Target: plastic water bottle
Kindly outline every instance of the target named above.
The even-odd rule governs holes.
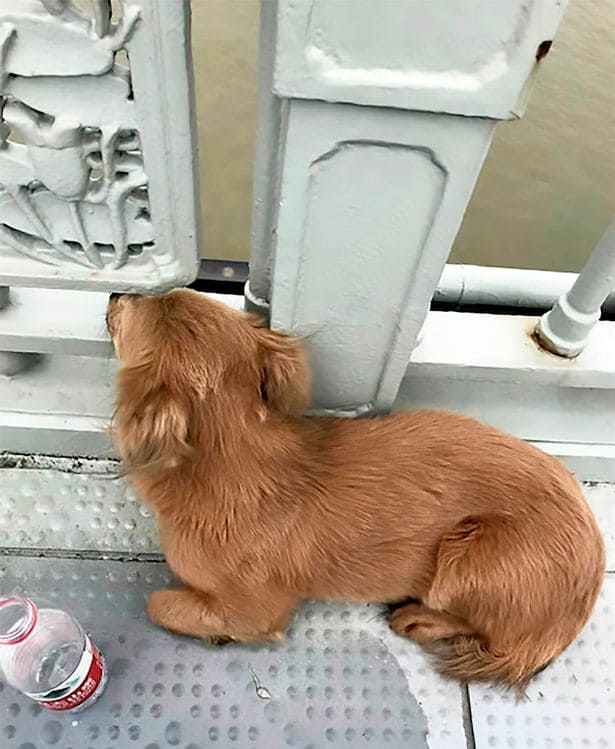
[[[107,676],[102,655],[81,627],[69,614],[51,607],[38,608],[30,599],[14,596],[0,597],[0,674],[6,682],[43,706],[53,711],[78,711],[90,706],[100,695],[105,687]]]

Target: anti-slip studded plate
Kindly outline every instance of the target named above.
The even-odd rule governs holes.
[[[149,553],[160,551],[154,520],[148,508],[140,502],[123,481],[112,474],[95,475],[83,473],[67,473],[51,470],[19,469],[2,469],[0,473],[0,546],[18,548],[78,550],[97,550],[113,552]]]
[[[302,606],[286,642],[277,646],[208,648],[194,640],[173,636],[152,626],[144,617],[144,600],[149,591],[169,584],[169,574],[163,563],[0,557],[0,590],[30,594],[35,599],[43,596],[70,611],[83,623],[105,655],[111,679],[97,704],[80,714],[49,714],[5,685],[0,694],[0,720],[2,749],[115,749],[216,748],[260,749],[349,747],[460,749],[466,745],[459,686],[438,680],[420,652],[410,643],[392,635],[375,607],[316,604]]]

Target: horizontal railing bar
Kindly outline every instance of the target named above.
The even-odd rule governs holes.
[[[0,350],[21,352],[106,357],[111,354],[112,348],[105,322],[108,297],[107,293],[81,291],[12,287],[9,305],[0,312]],[[243,296],[209,294],[212,298],[216,298],[238,309],[243,309]]]
[[[538,347],[533,337],[537,321],[536,317],[510,316],[432,311],[428,315],[422,331],[419,343],[412,354],[407,374],[420,371],[424,376],[449,377],[451,372],[475,381],[483,379],[493,382],[509,382],[517,387],[521,384],[566,387],[615,389],[615,349],[612,342],[615,335],[615,322],[602,322],[596,326],[585,350],[576,359],[564,359]]]
[[[516,268],[507,268],[460,264],[447,264],[442,275],[433,298],[434,303],[450,305],[458,308],[487,306],[537,310],[550,309],[560,296],[571,288],[577,278],[577,274],[573,273]],[[603,305],[603,313],[615,314],[615,290]]]
[[[615,444],[611,440],[613,430],[608,420],[615,396],[615,364],[612,347],[605,344],[615,334],[615,323],[599,322],[593,332],[589,346],[576,361],[563,360],[546,352],[537,352],[527,334],[535,325],[537,319],[496,315],[433,312],[428,315],[421,344],[417,347],[406,375],[406,392],[412,396],[405,407],[437,407],[471,413],[480,393],[488,403],[475,414],[487,420],[508,408],[517,415],[506,417],[506,428],[519,436],[559,444],[573,439],[586,444],[578,461],[592,466],[591,474],[579,470],[579,475],[594,480],[606,477],[602,473],[606,464],[615,466]],[[108,430],[113,410],[113,376],[118,366],[113,358],[49,355],[40,370],[34,369],[0,386],[0,451],[70,456],[114,457]],[[581,412],[596,426],[593,431],[585,425],[582,435],[573,427]],[[541,386],[552,395],[545,402],[539,391]],[[544,421],[540,426],[531,426],[532,419]],[[532,410],[533,399],[539,399],[537,410]],[[527,426],[519,413],[527,415]],[[549,407],[557,409],[550,418]]]
[[[32,351],[106,357],[110,352],[110,343],[104,327],[104,317],[107,295],[95,292],[49,290],[29,288],[12,288],[11,293],[12,307],[0,313],[0,350]],[[495,311],[500,309],[519,314],[550,309],[554,302],[573,285],[578,274],[562,272],[456,264],[447,264],[434,295],[432,306],[478,311],[481,307]],[[212,294],[237,308],[243,307],[243,300],[238,291],[248,274],[248,263],[204,260],[195,287],[205,292],[235,292]],[[609,318],[615,314],[615,291],[607,300],[602,313]]]
[[[230,261],[214,259],[202,259],[197,277],[190,287],[199,291],[213,293],[236,294],[242,295],[249,276],[249,263],[242,261]]]

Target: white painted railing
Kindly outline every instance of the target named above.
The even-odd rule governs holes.
[[[194,113],[189,29],[190,7],[181,0],[105,0],[0,0],[0,449],[76,454],[101,454],[109,445],[103,429],[110,410],[109,380],[112,369],[106,358],[85,360],[82,354],[110,356],[98,291],[160,291],[190,282],[198,271],[199,251]]]
[[[465,310],[478,307],[496,309],[500,308],[528,310],[549,310],[561,296],[569,291],[577,277],[575,273],[516,268],[454,264],[447,264],[439,281],[432,301],[440,306],[445,305],[450,309]],[[615,315],[615,285],[601,308],[611,316]]]
[[[586,337],[610,283],[596,282],[613,258],[606,243],[602,244],[575,285],[541,323],[538,334],[566,355],[588,343],[575,359],[555,355],[538,345],[536,317],[427,311],[436,288],[454,298],[459,272],[467,282],[460,301],[492,292],[522,304],[526,274],[514,270],[517,286],[496,271],[443,268],[497,122],[521,117],[529,84],[565,10],[561,1],[484,0],[267,0],[262,3],[261,112],[255,173],[251,271],[246,301],[269,315],[273,325],[305,335],[315,373],[315,407],[353,415],[386,409],[431,406],[466,411],[513,432],[566,459],[585,478],[615,478],[615,421],[604,417],[615,409],[615,323],[598,322]],[[187,4],[179,0],[123,0],[120,17],[110,19],[110,1],[0,0],[0,349],[9,352],[0,357],[0,450],[68,455],[106,455],[115,365],[104,323],[108,290],[161,291],[192,279],[198,258],[194,136]],[[552,277],[541,298],[551,301],[564,290],[564,277]]]
[[[316,407],[341,413],[358,414],[388,408],[432,407],[466,411],[515,433],[564,458],[584,478],[615,478],[615,426],[604,416],[615,408],[615,323],[599,322],[582,353],[574,360],[553,355],[537,344],[535,317],[427,311],[436,287],[454,295],[453,268],[441,274],[496,122],[521,116],[531,78],[548,47],[566,5],[554,0],[531,4],[509,0],[502,2],[310,2],[281,0],[263,4],[261,121],[254,186],[255,200],[250,284],[246,295],[251,305],[269,313],[273,325],[305,334],[315,372]],[[489,292],[518,305],[540,297],[542,307],[565,289],[566,278],[557,275],[538,295],[527,291],[527,272],[500,273],[484,269],[467,271],[476,297],[486,302]],[[604,285],[590,300],[592,318],[608,290]]]

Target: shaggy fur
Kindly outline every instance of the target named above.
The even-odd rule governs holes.
[[[441,672],[465,681],[481,679],[521,688],[567,646],[586,623],[602,584],[605,565],[603,541],[574,476],[560,462],[527,444],[469,418],[444,412],[418,411],[358,420],[301,416],[309,400],[310,380],[304,351],[297,339],[264,329],[253,317],[227,308],[193,291],[179,290],[162,297],[114,296],[109,304],[108,323],[122,367],[118,375],[115,425],[120,453],[134,487],[154,509],[168,564],[185,587],[154,592],[147,603],[151,620],[172,631],[209,640],[269,641],[281,638],[298,603],[306,598],[398,603],[389,617],[392,629],[434,653]]]

